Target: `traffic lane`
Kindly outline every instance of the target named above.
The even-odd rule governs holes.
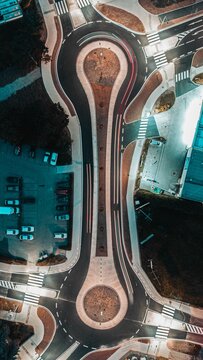
[[[185,56],[191,55],[195,53],[197,49],[201,48],[202,46],[202,39],[195,39],[197,40],[188,44],[182,44],[165,52],[167,59],[169,62],[173,60],[174,59],[178,58]]]
[[[84,15],[87,22],[93,21],[94,22],[99,20],[100,21],[105,21],[104,17],[95,10],[93,6],[89,5],[89,6],[84,7],[81,9],[83,13],[83,15]]]
[[[159,31],[159,35],[161,40],[180,34],[186,31],[187,30],[191,30],[202,25],[203,23],[203,16],[199,17],[201,18],[195,19],[191,19],[185,22],[169,28],[170,29],[164,29]]]
[[[10,282],[11,281],[15,283],[22,284],[27,284],[29,275],[25,274],[19,274],[13,273],[11,276]]]
[[[60,20],[62,25],[63,33],[63,40],[72,30],[73,32],[73,28],[71,22],[69,13],[66,13],[60,16]]]

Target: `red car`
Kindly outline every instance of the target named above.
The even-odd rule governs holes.
[[[60,188],[59,190],[59,187],[56,191],[57,194],[60,195],[67,195],[68,193],[68,189],[66,189]]]

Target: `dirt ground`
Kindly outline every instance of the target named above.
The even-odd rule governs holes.
[[[148,98],[155,89],[160,85],[162,81],[162,77],[159,71],[155,71],[145,82],[144,85],[134,100],[132,101],[124,115],[124,119],[126,123],[130,123],[141,118],[142,112],[145,104]]]
[[[187,302],[193,305],[203,306],[203,275],[201,269],[202,262],[200,254],[202,250],[203,214],[202,204],[161,195],[155,195],[145,191],[138,191],[135,198],[141,200],[141,204],[150,202],[149,206],[145,208],[146,214],[150,216],[153,221],[149,221],[142,213],[138,213],[138,229],[139,239],[143,240],[150,234],[154,234],[154,237],[140,248],[143,267],[150,279],[161,295]],[[153,259],[154,274],[149,266],[149,259]]]
[[[39,261],[35,264],[38,266],[48,266],[60,264],[65,262],[68,259],[65,256],[61,255],[50,255],[48,258],[42,261]]]
[[[155,15],[161,14],[164,13],[184,7],[195,3],[195,0],[183,0],[173,4],[163,7],[158,7],[154,5],[155,1],[149,0],[139,0],[140,5],[144,8],[149,12]]]
[[[48,311],[44,308],[42,307],[38,307],[37,312],[38,317],[40,318],[44,325],[44,336],[40,344],[35,349],[38,354],[40,354],[45,350],[53,336],[55,331],[54,321],[52,317]]]
[[[168,340],[167,343],[168,348],[171,350],[172,350],[186,354],[196,356],[194,355],[198,355],[200,353],[201,347],[200,345],[194,344],[190,342],[179,341],[175,340]]]
[[[193,57],[192,62],[192,66],[195,67],[199,67],[203,65],[203,48],[201,49],[199,49],[195,54]]]
[[[98,4],[97,3],[96,8],[108,18],[124,26],[129,29],[142,33],[145,33],[145,29],[143,24],[138,17],[122,9],[120,9],[116,7],[104,4]]]
[[[154,105],[153,111],[154,113],[158,113],[166,111],[170,109],[173,105],[175,101],[175,95],[174,91],[168,90],[167,90],[157,99]]]
[[[102,323],[107,322],[113,319],[117,314],[120,308],[120,301],[116,291],[106,286],[97,286],[88,291],[84,299],[84,307],[87,314],[92,320]]]
[[[0,311],[2,310],[9,311],[9,310],[17,312],[15,313],[20,313],[22,310],[22,304],[24,303],[14,300],[10,300],[6,298],[2,298],[1,296],[0,301]]]

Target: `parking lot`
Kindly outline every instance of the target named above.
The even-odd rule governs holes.
[[[14,213],[10,215],[4,215],[0,214],[0,228],[1,256],[20,258],[26,259],[29,262],[34,263],[45,254],[55,254],[59,247],[71,248],[72,194],[71,188],[72,184],[72,174],[68,173],[68,167],[61,173],[57,172],[57,166],[54,164],[50,164],[51,158],[44,162],[45,151],[41,149],[33,150],[28,146],[23,146],[18,154],[16,147],[0,140],[0,162],[1,170],[0,185],[2,190],[0,200],[0,207],[6,206],[15,209]],[[17,230],[17,234],[6,234],[10,228]],[[14,204],[5,203],[6,200],[15,200]]]

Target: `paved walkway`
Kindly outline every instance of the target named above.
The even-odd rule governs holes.
[[[38,345],[40,344],[43,339],[44,335],[44,326],[37,314],[37,307],[23,303],[22,311],[19,313],[15,313],[2,310],[0,312],[0,319],[24,323],[30,325],[34,328],[34,335],[27,340],[23,344],[19,349],[18,354],[18,360],[24,360],[37,359],[39,355],[35,350]],[[47,308],[46,310],[50,315],[53,319],[55,326],[54,334],[56,329],[56,325],[55,320],[51,312]],[[8,299],[11,300],[13,299]]]
[[[24,76],[19,78],[11,83],[4,85],[6,86],[0,87],[0,102],[3,101],[4,101],[13,95],[15,95],[17,91],[18,91],[28,86],[34,82],[41,77],[41,72],[39,67],[36,68],[36,69]]]

